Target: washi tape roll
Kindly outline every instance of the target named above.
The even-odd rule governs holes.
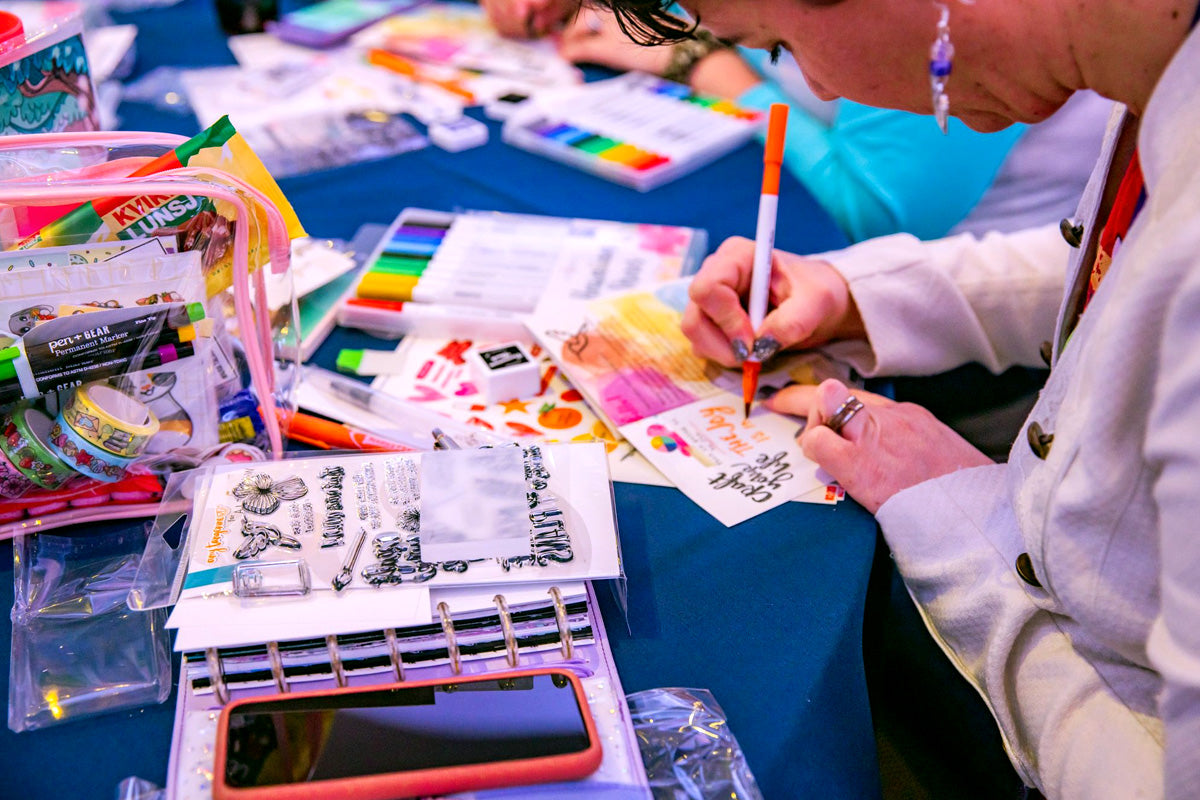
[[[29,491],[36,488],[35,484],[13,465],[4,454],[0,454],[0,498],[19,498]]]
[[[127,468],[135,459],[116,455],[89,441],[65,422],[63,413],[61,411],[49,430],[49,443],[52,450],[77,472],[87,477],[106,482],[116,482],[125,477]]]
[[[147,406],[137,399],[103,382],[96,382],[78,387],[70,396],[60,415],[67,425],[82,438],[106,452],[122,458],[135,458],[145,450],[149,440],[159,429],[160,423]]]
[[[76,473],[49,445],[50,432],[55,424],[46,414],[29,406],[19,405],[4,415],[0,422],[0,451],[8,461],[28,479],[38,486],[47,489],[57,489]]]

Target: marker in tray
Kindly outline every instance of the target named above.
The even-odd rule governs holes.
[[[645,74],[631,73],[610,80],[587,84],[569,94],[557,93],[540,106],[535,99],[506,120],[502,136],[508,143],[563,161],[640,190],[649,189],[694,170],[747,141],[759,126],[763,114],[742,108],[729,101],[693,93],[688,87]]]

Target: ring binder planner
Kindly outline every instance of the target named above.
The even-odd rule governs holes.
[[[388,645],[389,659],[397,682],[403,682],[405,678],[402,660],[397,649],[397,645],[396,632],[394,628],[386,628],[384,634]]]
[[[573,657],[573,636],[568,624],[565,604],[558,586],[552,586],[548,591],[552,598],[554,603],[556,622],[558,626],[563,658],[568,660]]]
[[[439,589],[432,592],[430,623],[356,633],[330,634],[321,638],[209,649],[184,653],[167,795],[174,800],[209,800],[207,774],[211,774],[215,715],[230,699],[282,691],[339,686],[355,686],[506,671],[518,660],[522,667],[558,666],[569,668],[582,678],[604,745],[604,762],[596,774],[582,781],[539,790],[539,797],[569,796],[602,800],[620,786],[622,798],[650,798],[647,781],[590,583],[513,585],[501,593],[479,589]],[[475,800],[487,800],[488,792],[474,794]]]
[[[493,599],[498,611],[506,649],[508,664],[515,669],[519,662],[519,650],[514,636],[512,622],[505,599],[502,594],[496,594]]]
[[[284,675],[282,662],[279,651],[279,647],[277,642],[272,641],[267,643],[268,657],[270,661],[270,667],[277,691],[280,693],[288,693],[290,689],[285,675]]]
[[[325,637],[326,646],[329,654],[329,659],[333,675],[337,686],[342,687],[348,686],[341,657],[341,653],[337,635],[332,634]]]
[[[441,620],[442,629],[445,637],[447,654],[454,674],[461,674],[460,652],[453,622],[449,616],[448,605],[444,602],[440,602],[436,607]]]

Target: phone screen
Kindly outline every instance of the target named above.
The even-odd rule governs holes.
[[[228,724],[225,781],[234,788],[257,787],[575,753],[588,749],[589,739],[581,707],[572,684],[566,678],[551,673],[496,680],[453,682],[421,687],[396,687],[374,691],[249,703],[231,711]]]

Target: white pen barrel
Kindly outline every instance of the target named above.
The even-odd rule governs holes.
[[[760,198],[759,210],[756,230],[754,260],[748,307],[750,321],[756,332],[761,325],[766,314],[771,274],[771,262],[775,236],[778,196],[774,194],[762,194]]]

